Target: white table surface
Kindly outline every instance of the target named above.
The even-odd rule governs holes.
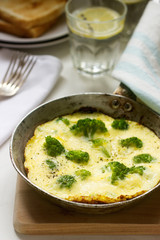
[[[17,174],[11,163],[9,153],[9,139],[4,145],[0,147],[0,240],[15,240],[19,239],[26,240],[51,240],[49,239],[58,240],[81,240],[79,239],[88,240],[135,240],[139,239],[150,240],[156,240],[160,239],[160,236],[137,236],[136,234],[131,236],[71,236],[53,236],[31,236],[23,235],[19,234],[14,231],[13,222],[14,201],[15,195]],[[24,50],[33,54],[40,55],[46,54],[56,56],[62,61],[63,67],[59,80],[53,90],[49,95],[45,101],[51,100],[57,98],[77,93],[92,92],[103,92],[112,93],[117,86],[118,86],[118,82],[105,76],[104,78],[90,79],[80,76],[74,68],[73,68],[69,52],[69,44],[67,40],[65,42],[55,45],[49,47],[34,49],[30,49]]]

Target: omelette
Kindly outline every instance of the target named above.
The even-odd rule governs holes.
[[[86,203],[110,203],[122,201],[136,197],[151,189],[159,183],[160,177],[160,140],[153,131],[142,125],[133,121],[122,119],[114,119],[109,116],[99,112],[89,113],[84,113],[78,112],[76,113],[60,117],[40,125],[35,129],[33,137],[27,142],[24,153],[25,159],[24,166],[28,177],[31,182],[50,194],[59,198],[71,201]]]

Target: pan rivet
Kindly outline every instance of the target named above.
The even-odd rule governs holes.
[[[120,104],[120,102],[116,99],[115,98],[112,102],[112,108],[116,109],[119,108]]]
[[[132,107],[131,103],[127,102],[126,102],[124,106],[124,109],[127,111],[131,111],[132,109]]]

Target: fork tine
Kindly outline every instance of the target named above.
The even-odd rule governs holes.
[[[16,57],[15,58],[14,66],[12,68],[11,73],[9,78],[8,76],[8,81],[5,83],[9,83],[12,87],[13,84],[15,84],[15,82],[18,76],[20,76],[21,70],[24,66],[25,65],[24,60],[27,54],[26,53],[22,53],[18,52]]]
[[[25,68],[26,70],[29,63],[30,63],[30,59],[34,58],[32,57],[34,56],[28,55],[26,54],[24,57],[23,61],[21,61],[20,65],[21,63],[21,68],[19,72],[19,75],[23,74],[23,76],[25,72]],[[23,71],[24,68],[24,73]]]
[[[15,78],[14,81],[14,85],[15,87],[19,87],[20,88],[27,78],[30,73],[36,62],[36,58],[35,57],[27,56],[27,59],[23,66],[21,68],[19,72]]]
[[[31,71],[36,63],[37,59],[36,58],[32,58],[27,67],[26,68],[25,73],[24,71],[24,75],[26,72],[26,74],[23,78],[23,79],[20,84],[21,87],[24,82],[25,82],[29,75]]]
[[[27,66],[26,64],[26,68],[22,74],[24,75],[28,69],[30,65],[31,67],[32,63],[34,67],[35,62],[36,62],[36,58],[35,57],[31,57],[30,60],[28,56],[28,61],[29,59]],[[32,70],[31,68],[30,72]],[[22,68],[22,70],[23,70],[23,69]],[[28,75],[27,74],[27,76],[28,76]],[[33,67],[32,67],[32,68],[33,68]]]
[[[27,55],[26,53],[19,53],[18,58],[16,60],[16,65],[14,70],[13,68],[13,72],[11,74],[9,80],[8,78],[8,82],[12,87],[13,83],[14,85],[17,79],[20,75],[23,68],[25,64],[24,65],[24,60]]]
[[[8,83],[8,80],[7,75],[11,75],[11,74],[13,71],[14,67],[16,63],[17,56],[17,52],[13,54],[12,55],[9,65],[3,78],[1,82],[3,85],[4,82]]]

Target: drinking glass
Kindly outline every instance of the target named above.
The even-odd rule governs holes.
[[[122,32],[124,25],[127,8],[123,2],[119,0],[69,0],[66,6],[66,15],[67,23],[69,31],[70,44],[70,48],[73,64],[78,71],[85,73],[92,74],[100,74],[104,72],[108,72],[113,69],[117,61],[120,51],[120,36]]]

